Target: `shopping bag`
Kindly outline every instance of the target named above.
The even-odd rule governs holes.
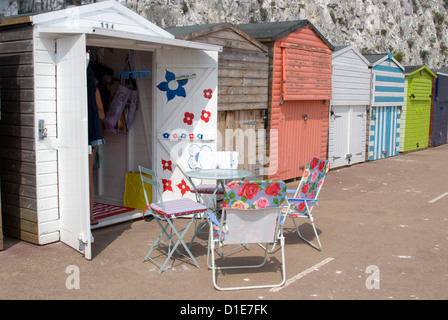
[[[142,210],[146,207],[146,203],[143,191],[143,188],[140,176],[140,173],[136,172],[126,172],[125,185],[124,198],[123,202],[124,206],[128,207]],[[149,203],[153,202],[152,201],[152,190],[150,186],[145,187]]]

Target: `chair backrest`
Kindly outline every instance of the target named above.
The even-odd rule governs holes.
[[[238,165],[238,161],[239,153],[234,151],[203,151],[198,154],[197,167],[199,169],[214,169],[218,168],[223,169],[237,169]]]
[[[302,176],[301,180],[295,194],[294,198],[317,199],[319,193],[326,178],[328,172],[330,168],[330,163],[328,160],[322,159],[316,157],[312,157],[309,161]]]
[[[140,177],[142,182],[143,191],[146,204],[148,207],[150,205],[149,198],[146,192],[145,185],[145,183],[149,184],[153,186],[153,192],[154,194],[154,189],[156,190],[159,202],[159,203],[162,207],[164,211],[165,209],[159,183],[157,173],[154,171],[141,166],[139,166]]]
[[[227,184],[224,192],[223,207],[226,212],[226,227],[228,231],[225,235],[225,243],[229,244],[236,243],[250,243],[273,242],[275,235],[277,216],[280,210],[281,205],[285,199],[286,191],[286,185],[283,181],[263,180],[255,180],[253,181],[234,181]]]

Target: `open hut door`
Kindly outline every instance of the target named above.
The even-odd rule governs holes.
[[[92,238],[90,228],[90,218],[88,164],[89,147],[88,142],[88,135],[86,70],[87,64],[85,35],[81,34],[57,39],[56,63],[57,67],[57,141],[58,159],[60,234],[60,240],[83,254],[87,259],[91,259],[91,246]]]
[[[157,63],[155,86],[156,93],[155,100],[154,122],[156,139],[156,151],[153,160],[153,166],[157,171],[163,184],[163,199],[168,199],[186,197],[194,197],[192,186],[188,183],[188,179],[184,176],[184,172],[195,169],[198,153],[202,151],[215,151],[217,146],[217,71],[218,52],[172,48],[157,51]]]

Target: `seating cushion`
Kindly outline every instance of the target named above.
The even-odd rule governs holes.
[[[158,214],[163,215],[167,217],[174,217],[186,215],[196,213],[207,211],[207,207],[199,203],[187,198],[183,198],[181,199],[171,200],[163,202],[165,209],[164,211],[162,207],[159,203],[151,203],[149,207],[154,212]]]
[[[222,186],[218,186],[214,184],[199,184],[196,188],[197,192],[200,193],[209,194],[213,194],[216,188],[218,188],[216,194],[224,194]],[[191,189],[191,192],[195,192],[194,189]]]

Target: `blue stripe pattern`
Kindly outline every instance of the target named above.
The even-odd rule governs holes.
[[[369,146],[369,152],[374,154],[369,154],[369,161],[371,161],[398,155],[399,153],[398,149],[399,145],[399,131],[400,125],[398,122],[401,116],[398,111],[402,107],[396,106],[386,106],[382,107],[372,107],[371,123],[370,128],[370,135],[369,140],[374,143]]]

